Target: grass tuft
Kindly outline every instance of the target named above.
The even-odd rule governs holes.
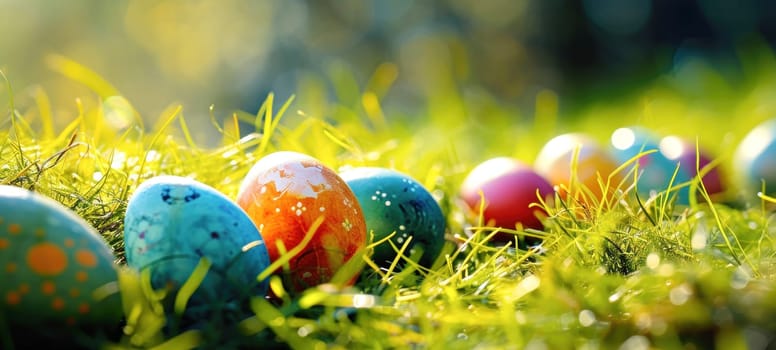
[[[449,348],[614,348],[648,344],[656,348],[703,348],[739,345],[763,346],[776,337],[776,249],[772,209],[776,199],[730,181],[726,198],[711,198],[699,178],[714,166],[735,175],[722,138],[737,140],[764,117],[753,100],[774,89],[768,74],[751,74],[751,91],[725,89],[729,102],[707,101],[667,79],[657,80],[637,96],[620,101],[598,100],[567,115],[558,106],[564,99],[547,90],[539,94],[534,122],[515,123],[510,117],[492,118],[493,125],[463,111],[491,110],[508,117],[511,106],[467,100],[445,89],[431,101],[428,109],[402,119],[381,102],[397,75],[395,65],[380,65],[364,91],[339,67],[331,67],[339,103],[299,106],[293,97],[279,104],[270,93],[255,116],[238,111],[221,121],[211,106],[210,117],[221,144],[204,148],[184,117],[184,106],[171,106],[157,118],[140,118],[120,92],[90,69],[57,55],[48,60],[54,69],[95,92],[78,100],[67,125],[56,125],[46,91],[31,89],[32,98],[17,95],[5,74],[7,107],[0,122],[0,183],[24,187],[54,198],[91,223],[112,247],[119,267],[119,289],[125,316],[116,334],[109,333],[97,343],[84,341],[92,331],[73,332],[72,341],[87,347],[117,349],[157,348]],[[370,246],[334,282],[348,281],[361,271],[353,288],[333,283],[294,293],[283,290],[281,279],[269,273],[287,266],[287,259],[277,260],[259,279],[269,278],[273,299],[254,298],[241,305],[218,305],[207,319],[186,319],[186,300],[207,269],[205,262],[179,294],[150,289],[150,276],[131,272],[124,265],[123,220],[128,198],[142,181],[159,174],[190,176],[234,198],[242,178],[257,160],[276,149],[308,153],[335,169],[364,165],[394,168],[420,180],[438,200],[448,220],[447,245],[431,269],[419,266],[403,246],[393,246],[399,257],[386,269],[369,260]],[[547,213],[544,230],[488,227],[480,211],[473,213],[457,198],[458,186],[470,168],[493,155],[512,155],[528,161],[551,135],[569,130],[584,131],[605,141],[612,120],[644,124],[661,132],[683,134],[696,122],[694,115],[712,116],[697,133],[696,143],[722,155],[687,183],[672,183],[667,191],[639,196],[637,158],[649,153],[643,152],[610,174],[597,174],[602,197],[576,180],[549,199],[537,198],[536,204]],[[17,331],[0,318],[0,343],[5,349],[27,345]],[[514,234],[515,241],[497,247],[490,240],[497,233]],[[690,204],[677,204],[678,191],[690,187]],[[293,256],[301,247],[282,247],[286,257]],[[451,125],[443,114],[453,111],[457,122]],[[766,73],[776,72],[776,66],[756,68]],[[449,108],[440,102],[455,99]],[[706,101],[718,109],[708,112]],[[571,163],[576,174],[576,154]]]

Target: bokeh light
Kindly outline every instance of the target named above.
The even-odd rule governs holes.
[[[549,90],[562,97],[560,111],[574,108],[594,94],[627,93],[628,89],[662,73],[675,73],[685,89],[703,92],[708,81],[699,82],[698,67],[715,66],[730,80],[741,74],[738,49],[755,41],[773,44],[776,37],[776,5],[769,2],[744,0],[733,3],[718,0],[700,1],[640,0],[626,2],[611,0],[486,0],[475,2],[452,0],[279,1],[129,0],[118,1],[74,0],[67,2],[0,0],[0,68],[10,79],[17,98],[23,99],[42,85],[65,118],[77,97],[89,95],[88,89],[51,72],[46,62],[49,55],[61,55],[90,68],[110,82],[146,119],[154,119],[172,104],[181,103],[190,123],[208,126],[210,105],[220,119],[238,110],[254,113],[269,91],[284,99],[294,94],[303,95],[295,107],[314,113],[329,113],[322,107],[328,100],[355,104],[381,67],[394,71],[392,89],[380,84],[377,98],[395,114],[421,106],[455,115],[477,113],[456,104],[450,95],[483,104],[491,98],[516,106],[516,111],[532,116],[537,95]]]

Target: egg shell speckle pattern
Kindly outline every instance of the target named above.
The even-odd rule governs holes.
[[[113,293],[102,299],[95,298],[95,290],[117,283],[117,273],[111,250],[103,239],[87,222],[59,203],[49,198],[18,187],[0,185],[0,298],[0,310],[12,324],[35,325],[65,325],[118,323],[122,313],[119,294]]]
[[[153,288],[171,287],[176,289],[186,281],[202,258],[207,258],[212,264],[204,280],[190,300],[190,305],[206,304],[216,301],[229,301],[266,293],[268,281],[258,281],[257,277],[269,264],[269,258],[259,231],[244,211],[226,196],[209,186],[192,179],[174,176],[158,176],[144,182],[136,189],[128,204],[125,220],[125,247],[128,266],[140,271],[150,269]]]
[[[365,247],[367,236],[364,215],[354,194],[343,180],[332,170],[314,158],[297,152],[281,151],[264,156],[250,170],[242,182],[236,201],[249,215],[260,229],[266,241],[270,257],[273,261],[281,256],[277,243],[281,242],[288,251],[299,245],[312,225],[319,217],[323,217],[322,223],[309,242],[297,256],[292,257],[289,263],[290,273],[285,279],[289,290],[298,291],[330,281],[339,268],[354,256],[357,251]]]
[[[353,191],[359,201],[365,216],[367,229],[374,234],[374,240],[378,241],[395,232],[391,240],[397,247],[401,247],[409,237],[413,237],[405,255],[411,255],[413,247],[422,246],[424,251],[420,264],[429,267],[438,256],[443,246],[446,223],[441,208],[430,193],[419,183],[409,176],[390,169],[371,167],[361,167],[345,171],[339,174]],[[375,247],[373,259],[378,265],[387,266],[396,258],[396,251],[386,242]]]

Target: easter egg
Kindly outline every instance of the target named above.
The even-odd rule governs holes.
[[[446,221],[441,208],[430,193],[418,182],[409,176],[394,170],[374,167],[360,167],[345,171],[339,174],[354,193],[363,211],[367,230],[373,234],[373,241],[379,241],[394,233],[391,240],[397,248],[402,247],[406,240],[412,238],[404,255],[411,256],[414,249],[423,248],[423,254],[419,261],[422,266],[430,267],[443,248]],[[372,258],[379,266],[388,266],[396,257],[396,252],[387,241],[376,246]]]
[[[662,192],[668,189],[669,184],[676,186],[691,179],[687,174],[679,172],[671,183],[677,166],[676,162],[670,160],[660,152],[659,144],[660,140],[657,135],[642,127],[626,127],[615,130],[611,136],[611,143],[615,159],[621,164],[631,160],[642,152],[651,151],[655,152],[641,155],[634,163],[633,167],[638,166],[638,178],[637,187],[641,195],[649,196],[651,192]],[[626,172],[626,177],[634,174]]]
[[[763,122],[750,130],[740,142],[733,156],[734,166],[739,172],[739,176],[742,181],[745,188],[751,191],[761,191],[763,181],[768,194],[776,193],[776,119],[771,119]]]
[[[0,317],[14,325],[38,327],[110,324],[117,324],[122,314],[121,301],[117,293],[105,292],[117,288],[117,272],[112,251],[100,235],[84,220],[58,202],[39,194],[17,187],[0,185],[0,298]]]
[[[296,254],[284,256],[290,259],[288,273],[282,275],[287,289],[297,292],[312,286],[330,282],[340,268],[366,246],[367,236],[365,219],[358,201],[352,191],[337,173],[314,158],[297,152],[281,151],[264,156],[255,163],[242,182],[237,197],[237,202],[248,214],[261,231],[266,242],[270,257],[274,261],[281,257],[280,244],[289,253],[296,248]],[[356,275],[348,280],[354,282]]]
[[[617,161],[601,146],[590,136],[580,133],[567,133],[553,138],[545,144],[538,154],[534,163],[535,170],[552,184],[561,188],[560,194],[566,196],[568,190],[573,188],[572,183],[584,185],[599,201],[603,195],[603,189],[610,175],[612,175],[607,193],[613,193],[616,185],[620,182],[621,178],[619,174],[613,173],[618,166]]]
[[[525,228],[542,229],[543,225],[537,215],[545,212],[541,208],[531,205],[540,201],[538,196],[545,198],[553,193],[553,188],[549,182],[527,165],[515,159],[507,157],[496,157],[481,163],[471,170],[462,183],[460,190],[461,197],[473,213],[479,213],[481,202],[480,191],[484,198],[484,204],[483,217],[485,224],[510,229],[514,229],[518,223]],[[514,240],[514,235],[500,233],[493,237],[495,241],[505,242]]]
[[[152,285],[155,289],[166,288],[175,291],[185,283],[203,258],[211,264],[204,279],[189,300],[187,307],[196,307],[244,300],[248,297],[258,295],[263,296],[267,289],[267,281],[258,281],[257,277],[269,264],[269,258],[259,231],[244,211],[226,196],[209,186],[189,178],[174,176],[157,176],[142,183],[134,192],[129,200],[126,212],[124,234],[127,265],[141,272],[150,271]]]
[[[695,143],[681,138],[677,136],[667,136],[662,139],[659,144],[661,153],[667,158],[673,162],[679,164],[679,171],[683,174],[682,178],[695,179],[698,175],[698,170],[708,171],[701,177],[704,187],[710,196],[724,191],[720,167],[716,166],[707,170],[703,169],[710,164],[712,160],[706,151],[700,148],[696,149]],[[689,188],[682,188],[679,193],[679,201],[686,204],[689,200]]]

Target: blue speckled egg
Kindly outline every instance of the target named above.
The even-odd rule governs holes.
[[[411,242],[404,254],[410,257],[412,250],[422,246],[423,253],[419,261],[421,265],[429,267],[439,255],[443,246],[446,223],[442,210],[431,194],[419,183],[409,176],[393,170],[375,167],[358,167],[340,173],[341,177],[353,191],[364,213],[367,230],[373,233],[375,242],[381,240],[395,232],[391,240],[399,249],[411,236]],[[386,242],[375,247],[373,259],[378,265],[387,266],[396,258],[396,251]]]
[[[776,193],[776,119],[771,119],[763,122],[751,130],[740,142],[734,154],[734,167],[739,173],[738,175],[745,188],[751,191],[760,191],[764,181],[767,193],[772,194]]]
[[[642,152],[655,150],[656,152],[641,156],[637,161],[640,173],[637,185],[640,195],[649,195],[651,191],[662,192],[667,189],[675,171],[677,164],[660,152],[659,142],[660,138],[649,130],[641,127],[626,127],[615,130],[611,137],[612,153],[617,160],[621,164],[631,159]],[[672,186],[676,186],[689,180],[689,175],[684,172],[679,172],[673,182]]]
[[[31,326],[61,326],[118,324],[122,314],[121,301],[117,292],[98,293],[117,289],[117,272],[112,251],[100,235],[85,221],[60,203],[42,195],[17,187],[0,185],[0,299],[0,316],[12,325]]]
[[[125,247],[128,266],[138,270],[150,270],[152,287],[176,289],[186,281],[202,258],[207,258],[212,264],[205,278],[189,301],[189,305],[207,305],[217,302],[228,302],[266,293],[267,281],[257,281],[257,277],[269,264],[269,257],[259,231],[244,211],[226,196],[209,186],[188,178],[172,176],[158,176],[144,182],[138,187],[129,201],[125,219]]]

